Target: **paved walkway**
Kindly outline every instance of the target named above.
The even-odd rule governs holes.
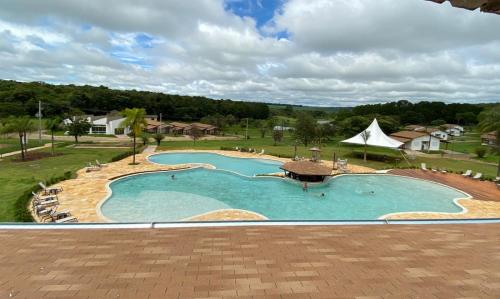
[[[150,154],[155,152],[157,148],[157,145],[148,145],[143,151],[142,153],[145,154]]]
[[[102,230],[0,231],[0,298],[45,298],[60,297],[76,299],[81,298],[459,298],[500,298],[500,224],[475,224],[463,225],[412,225],[269,227],[193,228],[186,229]]]
[[[42,146],[36,147],[35,147],[27,149],[28,152],[34,151],[42,149],[49,147],[51,147],[51,143],[48,143]],[[1,154],[0,156],[3,158],[7,157],[21,154],[21,153],[20,149],[19,151],[15,151],[7,153]]]
[[[481,181],[466,177],[461,176],[463,175],[449,173],[445,174],[439,172],[425,171],[414,169],[395,169],[390,171],[391,174],[395,174],[430,180],[450,186],[461,190],[471,195],[474,199],[488,201],[495,201],[500,202],[500,191],[493,182],[487,181]]]

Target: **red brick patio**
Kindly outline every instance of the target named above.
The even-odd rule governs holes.
[[[105,230],[0,230],[0,298],[30,298],[53,297],[82,298],[326,298],[455,298],[459,297],[500,298],[500,225],[494,224],[449,225],[419,225],[331,226],[192,228],[134,230],[127,229]]]

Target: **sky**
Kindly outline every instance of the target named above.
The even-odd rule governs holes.
[[[112,88],[146,90],[229,99],[320,106],[346,106],[402,100],[418,101],[422,100],[471,103],[500,102],[500,16],[450,7],[448,2],[441,5],[422,0],[193,0],[186,1],[168,0],[58,0],[0,0],[0,78],[22,81],[42,81],[55,84],[104,85]]]

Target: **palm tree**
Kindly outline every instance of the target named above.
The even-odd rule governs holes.
[[[133,140],[133,160],[132,164],[136,164],[136,158],[135,160],[136,150],[136,138],[142,133],[143,129],[147,124],[145,118],[146,113],[145,109],[141,108],[135,108],[131,109],[127,108],[121,113],[125,118],[121,125],[121,127],[130,129]]]
[[[4,132],[9,133],[17,133],[19,137],[21,152],[21,158],[24,162],[27,152],[27,134],[36,130],[35,126],[32,120],[27,116],[22,116],[20,117],[9,117],[5,126]]]
[[[60,127],[61,123],[61,119],[57,117],[56,118],[50,119],[47,121],[45,125],[46,129],[50,131],[51,135],[51,147],[52,155],[56,154],[55,153],[54,141],[54,137],[55,131],[57,131]]]
[[[367,160],[367,142],[370,137],[370,131],[364,130],[366,131],[361,132],[361,136],[363,140],[365,145],[364,148],[364,162],[368,161]]]
[[[478,117],[479,122],[478,127],[481,131],[481,132],[485,132],[496,131],[496,143],[495,147],[497,151],[500,151],[500,104],[491,109],[481,112]],[[497,176],[500,176],[500,157],[497,170]]]

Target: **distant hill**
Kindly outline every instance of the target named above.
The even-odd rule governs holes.
[[[157,92],[130,90],[117,90],[102,86],[97,87],[86,85],[81,86],[73,85],[54,85],[41,82],[21,82],[0,80],[0,117],[27,115],[34,116],[38,109],[38,101],[42,101],[43,116],[61,116],[67,114],[72,114],[76,111],[92,114],[102,114],[115,110],[120,111],[126,108],[145,108],[148,114],[163,114],[165,119],[180,120],[197,120],[209,115],[232,115],[236,118],[244,118],[265,119],[269,117],[270,110],[267,104],[263,103],[236,101],[224,99],[216,100],[199,96],[188,96],[168,94]]]

